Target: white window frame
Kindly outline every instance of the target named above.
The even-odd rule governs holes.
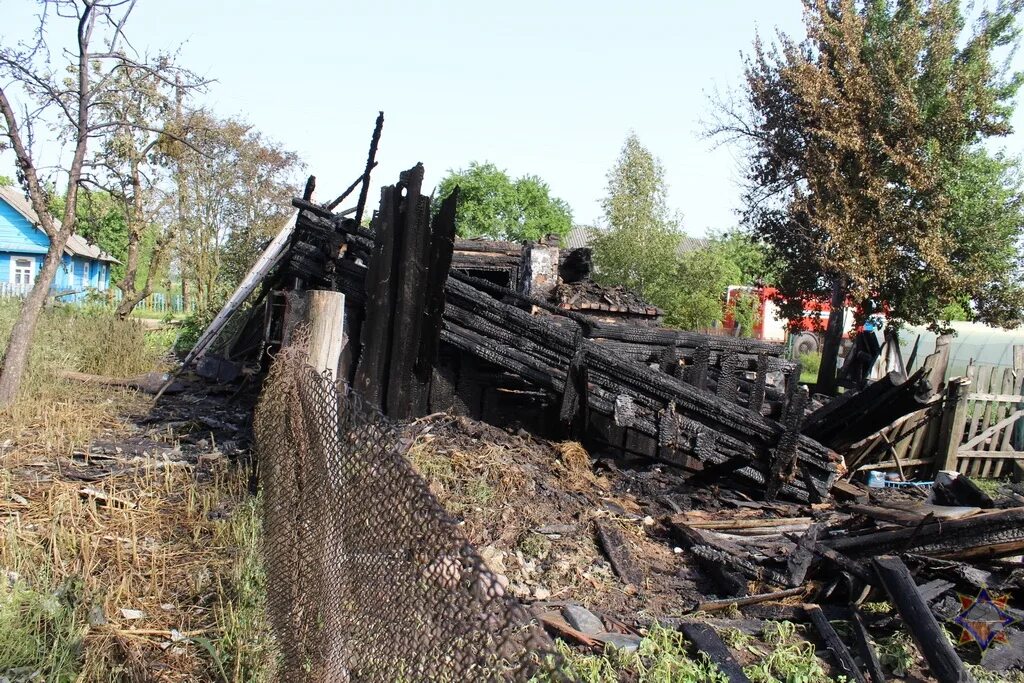
[[[81,286],[84,289],[89,288],[89,284],[91,279],[91,261],[87,260],[83,260],[83,266]]]
[[[10,257],[9,284],[29,287],[33,285],[36,277],[36,263],[35,258],[31,257],[13,255]],[[26,283],[17,283],[18,274],[23,272],[26,268],[17,266],[18,261],[26,261],[29,263],[28,270],[28,275],[29,281]]]

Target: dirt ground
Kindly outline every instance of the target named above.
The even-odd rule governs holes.
[[[725,635],[737,660],[746,667],[788,653],[796,660],[809,654],[821,674],[805,680],[831,680],[836,667],[815,633],[785,620],[769,618],[773,611],[792,613],[805,597],[796,596],[763,608],[764,618],[753,618],[730,609],[702,615],[696,608],[713,591],[660,521],[682,511],[695,520],[810,516],[828,520],[830,506],[764,505],[727,489],[688,486],[673,468],[645,463],[632,467],[611,460],[595,459],[577,442],[554,443],[536,439],[524,432],[512,433],[464,418],[440,415],[418,420],[407,428],[414,439],[409,455],[419,472],[429,481],[433,492],[462,523],[467,536],[494,571],[507,578],[510,592],[538,611],[569,603],[581,604],[607,620],[643,634],[654,623],[670,625],[682,619],[706,619]],[[888,672],[901,681],[929,681],[919,652],[894,618],[889,619],[891,634],[876,642]],[[643,585],[629,585],[616,575],[594,534],[598,520],[613,524],[623,533],[629,552],[644,575]],[[884,602],[868,604],[865,608],[891,617],[891,605]],[[748,587],[752,594],[779,589],[753,582]],[[921,494],[885,492],[879,496],[917,497]],[[1015,680],[988,676],[984,680]]]

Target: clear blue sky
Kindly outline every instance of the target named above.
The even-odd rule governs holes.
[[[422,160],[429,185],[472,160],[491,161],[515,175],[529,173],[541,176],[572,207],[576,223],[591,223],[599,218],[606,174],[630,128],[662,160],[667,172],[671,208],[682,212],[684,229],[696,235],[734,225],[739,201],[737,162],[729,148],[716,149],[699,134],[709,114],[708,94],[741,84],[741,51],[748,50],[756,31],[802,34],[800,0],[618,0],[525,0],[497,3],[484,0],[332,2],[328,0],[276,1],[140,0],[126,31],[137,49],[154,51],[180,48],[182,64],[216,81],[203,99],[221,115],[242,115],[270,137],[298,152],[318,179],[319,199],[338,193],[360,173],[376,112],[384,109],[386,120],[373,189],[396,180],[398,171]],[[1,0],[0,41],[26,35],[35,3],[31,0]],[[1020,153],[1024,138],[1020,133],[1002,143],[1010,152]],[[1024,131],[1024,112],[1017,113],[1016,125]],[[12,167],[9,155],[0,161],[0,170]]]

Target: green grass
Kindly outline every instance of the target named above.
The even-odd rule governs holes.
[[[77,592],[74,587],[60,591],[37,591],[21,578],[10,581],[0,577],[0,680],[7,680],[4,676],[18,680],[44,680],[56,683],[75,680],[79,660],[83,650],[83,638],[88,627],[74,607],[77,596],[70,593]]]
[[[801,370],[800,383],[816,383],[821,361],[821,353],[806,353],[800,354],[796,360],[801,363]]]
[[[559,652],[565,661],[561,671],[580,683],[612,683],[625,680],[641,683],[715,683],[728,680],[704,653],[689,654],[687,641],[680,631],[654,625],[636,652],[630,653],[610,647],[600,654],[579,653],[563,643],[558,643]],[[790,622],[770,622],[762,635],[763,643],[734,629],[725,629],[721,635],[729,647],[753,655],[756,662],[744,667],[745,674],[756,683],[827,683],[831,680],[815,653],[815,645],[799,637],[797,626]]]
[[[266,576],[262,558],[262,533],[259,500],[250,498],[237,507],[230,523],[221,531],[220,540],[224,546],[235,549],[235,556],[225,581],[221,581],[218,592],[218,604],[215,610],[219,636],[207,642],[211,645],[211,654],[227,682],[242,681],[258,683],[275,680],[277,658],[270,627],[266,615]]]
[[[588,654],[576,652],[560,641],[557,646],[564,662],[561,672],[578,683],[616,683],[621,680],[637,681],[637,683],[727,683],[727,679],[703,652],[696,659],[687,654],[687,642],[679,631],[655,625],[651,629],[636,652],[627,652],[608,646],[602,654]],[[536,679],[538,683],[549,680],[543,677]]]
[[[999,496],[999,489],[1009,481],[1010,481],[1009,476],[1005,478],[972,478],[972,480],[979,488],[990,496],[995,497]]]

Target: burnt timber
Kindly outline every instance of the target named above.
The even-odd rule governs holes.
[[[560,264],[556,253],[530,253],[558,249],[549,243],[521,246],[474,240],[454,240],[454,196],[438,208],[421,191],[423,167],[418,165],[401,174],[398,184],[382,188],[380,203],[368,229],[307,199],[292,200],[299,211],[290,256],[266,284],[271,291],[327,288],[345,293],[348,338],[359,343],[343,376],[368,403],[399,419],[450,409],[499,424],[511,413],[531,428],[574,435],[588,443],[685,468],[695,475],[729,480],[756,493],[809,502],[825,500],[841,471],[841,459],[822,445],[799,433],[802,410],[794,402],[799,365],[784,359],[782,346],[756,341],[679,331],[590,311],[570,310],[538,294],[552,291],[557,272],[538,277],[538,263]]]

